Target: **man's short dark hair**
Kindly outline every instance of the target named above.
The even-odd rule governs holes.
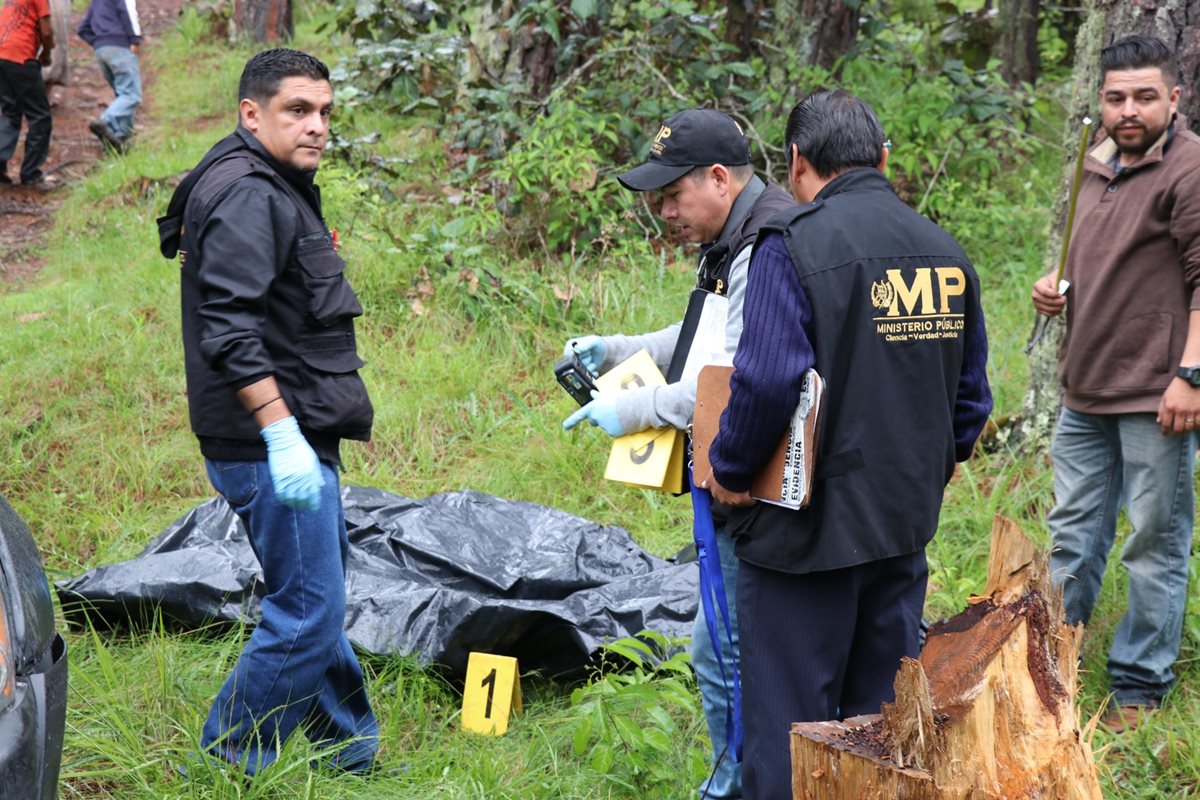
[[[250,99],[261,104],[267,104],[278,91],[281,83],[285,78],[298,77],[328,81],[330,77],[328,67],[318,59],[306,53],[294,49],[279,48],[259,52],[247,61],[239,82],[239,100]]]
[[[736,165],[726,167],[735,183],[740,184],[748,183],[755,173],[755,166],[751,163]],[[712,165],[701,165],[694,168],[683,176],[691,180],[696,180],[705,175]]]
[[[735,181],[742,184],[746,183],[754,176],[755,168],[753,164],[744,164],[742,165],[735,165],[728,168]]]
[[[810,163],[821,179],[831,178],[851,168],[864,167],[878,167],[885,141],[884,132],[874,111],[866,102],[844,90],[818,90],[807,96],[796,105],[789,116],[785,136],[785,147],[790,168],[793,143],[801,155]]]
[[[1176,83],[1176,73],[1173,54],[1165,42],[1160,38],[1153,36],[1131,35],[1117,40],[1102,49],[1100,54],[1101,84],[1105,81],[1108,72],[1143,69],[1155,67],[1160,68],[1167,88],[1173,88]]]

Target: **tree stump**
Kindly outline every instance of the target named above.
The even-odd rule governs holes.
[[[896,702],[882,705],[881,713],[833,722],[795,723],[790,731],[794,800],[1018,800],[1102,800],[1090,746],[1095,719],[1082,734],[1074,705],[1081,627],[1064,624],[1060,595],[1051,588],[1047,557],[1009,520],[997,517],[993,527],[986,592],[969,598],[965,611],[931,628],[919,660],[904,659],[895,680]]]

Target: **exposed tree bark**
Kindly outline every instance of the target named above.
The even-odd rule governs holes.
[[[998,517],[994,525],[987,587],[983,595],[971,598],[966,611],[932,628],[919,660],[905,659],[896,677],[896,702],[884,705],[879,715],[867,715],[838,722],[796,723],[792,728],[793,797],[799,800],[859,800],[863,798],[900,798],[904,800],[994,800],[1035,797],[1044,800],[1100,800],[1101,794],[1088,736],[1081,734],[1074,702],[1077,685],[1077,663],[1082,627],[1064,625],[1060,598],[1051,588],[1046,556],[1009,521]]]
[[[73,34],[71,19],[72,5],[70,0],[50,0],[51,24],[55,41],[55,47],[53,48],[51,65],[47,68],[43,68],[43,79],[46,84],[68,85],[69,75],[68,43]]]
[[[522,26],[514,31],[510,30],[509,21],[517,11],[513,0],[490,0],[484,7],[477,22],[472,28],[467,71],[464,86],[484,81],[500,86],[526,85],[532,97],[541,98],[549,92],[556,77],[557,47],[551,37],[531,22]]]
[[[756,9],[757,3],[753,0],[726,0],[726,15],[724,33],[724,41],[737,47],[740,57],[744,60],[752,56],[754,39],[757,34],[756,25]]]
[[[849,51],[857,42],[858,16],[857,6],[851,7],[841,0],[776,0],[775,11],[774,43],[783,49],[796,51],[800,61],[805,64],[833,68],[838,59]]]
[[[1040,58],[1038,46],[1039,15],[1042,0],[998,0],[996,23],[999,29],[998,44],[994,56],[1000,59],[1003,77],[1012,86],[1022,83],[1034,84],[1040,73]]]
[[[259,43],[274,44],[290,41],[294,34],[292,0],[235,0],[231,28],[231,33],[235,36]]]
[[[1090,0],[1084,5],[1088,13],[1077,37],[1074,86],[1063,136],[1063,180],[1050,216],[1056,222],[1049,236],[1042,275],[1056,268],[1061,248],[1062,230],[1082,117],[1090,115],[1099,127],[1099,52],[1102,46],[1128,34],[1147,34],[1160,36],[1176,54],[1178,79],[1183,92],[1178,107],[1180,116],[1195,132],[1200,130],[1200,0],[1140,0],[1133,2],[1118,0]],[[1061,401],[1061,390],[1056,375],[1057,355],[1063,329],[1062,320],[1054,320],[1040,343],[1030,355],[1030,381],[1023,408],[1021,426],[1017,434],[1023,448],[1042,449],[1048,443]]]
[[[501,81],[510,70],[509,59],[511,37],[508,32],[505,23],[513,15],[512,0],[494,0],[485,4],[480,12],[480,16],[470,33],[470,42],[467,53],[467,65],[462,88],[485,81]]]

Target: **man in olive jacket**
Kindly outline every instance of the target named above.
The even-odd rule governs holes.
[[[1069,298],[1059,294],[1052,274],[1035,283],[1032,299],[1039,312],[1052,316],[1067,308],[1067,330],[1060,354],[1059,376],[1065,391],[1053,448],[1056,504],[1048,519],[1054,543],[1051,565],[1063,591],[1068,622],[1088,622],[1099,592],[1123,497],[1132,528],[1121,557],[1129,577],[1129,606],[1114,636],[1107,664],[1115,701],[1103,722],[1117,732],[1133,727],[1143,713],[1158,706],[1175,681],[1171,667],[1179,652],[1193,523],[1192,477],[1200,404],[1200,139],[1174,120],[1180,92],[1170,51],[1157,37],[1125,37],[1101,51],[1101,103],[1105,138],[1087,154],[1064,275],[1070,282]]]
[[[270,50],[248,60],[239,87],[240,122],[235,132],[218,143],[181,184],[159,224],[164,256],[180,255],[183,335],[191,422],[212,484],[244,522],[266,586],[261,620],[212,705],[200,742],[206,753],[256,773],[276,760],[280,745],[299,727],[315,742],[337,746],[330,765],[349,772],[371,769],[379,735],[358,662],[344,631],[344,575],[348,544],[338,480],[340,439],[368,439],[374,413],[358,370],[353,319],[363,311],[345,276],[336,244],[321,215],[320,197],[313,178],[327,138],[333,97],[326,65],[295,50]]]

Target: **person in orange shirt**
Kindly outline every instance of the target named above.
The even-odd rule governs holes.
[[[49,0],[0,0],[0,183],[13,183],[7,172],[7,161],[14,154],[21,130],[22,118],[26,120],[29,128],[19,177],[22,184],[51,188],[57,181],[40,170],[48,156],[52,127],[52,118],[47,90],[42,78],[42,66],[50,66],[54,41],[50,16]]]

